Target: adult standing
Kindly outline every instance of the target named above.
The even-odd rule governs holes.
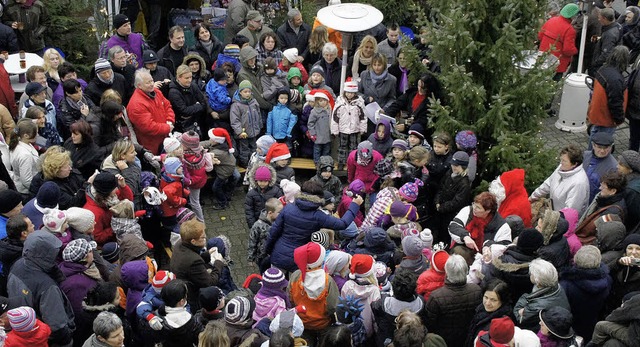
[[[169,42],[157,52],[157,54],[159,61],[159,65],[166,67],[172,74],[175,74],[177,67],[182,64],[184,58],[188,53],[185,43],[184,29],[179,26],[173,26],[168,30]]]
[[[361,78],[358,84],[358,92],[363,95],[364,100],[366,104],[376,102],[383,108],[388,106],[396,100],[396,78],[392,75],[388,73],[386,56],[376,52],[371,59],[370,69],[363,71],[360,75]]]
[[[265,248],[267,254],[271,254],[271,263],[284,271],[292,272],[297,269],[293,256],[293,250],[305,244],[310,241],[312,233],[323,228],[342,230],[346,229],[353,221],[364,198],[359,196],[353,199],[348,211],[339,219],[326,214],[319,209],[324,203],[324,195],[322,187],[317,183],[307,180],[302,187],[302,191],[291,204],[287,204],[271,227]]]
[[[6,237],[0,239],[0,261],[2,264],[2,269],[0,283],[2,283],[2,289],[6,288],[7,281],[11,268],[16,261],[21,258],[25,240],[27,236],[35,231],[34,225],[26,215],[19,213],[9,218],[6,222]]]
[[[189,67],[185,65],[180,65],[177,70],[175,81],[171,82],[168,94],[168,98],[176,115],[176,131],[183,133],[191,130],[195,130],[197,123],[203,128],[205,118],[207,115],[208,104],[202,92],[195,83],[192,83],[192,73]]]
[[[25,88],[25,93],[29,98],[22,104],[21,113],[22,117],[25,116],[27,111],[30,107],[37,106],[41,107],[45,112],[45,116],[48,123],[52,125],[54,130],[57,130],[57,119],[55,107],[53,106],[52,102],[47,99],[47,91],[50,90],[46,86],[36,82],[29,82]]]
[[[583,152],[583,166],[589,180],[590,187],[589,204],[594,199],[599,190],[601,177],[608,172],[617,170],[617,160],[612,156],[613,144],[613,134],[608,132],[601,132],[596,134],[592,134],[592,138],[590,140],[590,147],[594,148]]]
[[[538,39],[540,42],[539,50],[543,52],[549,51],[559,59],[559,64],[556,70],[556,75],[552,78],[556,81],[559,81],[567,70],[573,56],[579,52],[575,45],[576,36],[576,32],[571,23],[571,19],[577,15],[580,11],[578,5],[572,3],[564,6],[559,15],[551,18],[544,23],[538,34]]]
[[[242,67],[237,76],[237,82],[239,83],[247,79],[251,84],[253,88],[253,96],[259,104],[264,115],[273,107],[270,103],[264,99],[262,85],[260,78],[263,73],[263,67],[257,63],[257,51],[251,47],[245,47],[240,50],[240,60]]]
[[[237,35],[246,37],[249,41],[248,42],[250,47],[255,47],[259,39],[264,33],[269,32],[273,32],[273,30],[264,24],[264,19],[260,12],[255,10],[250,10],[246,17],[246,27],[239,31]]]
[[[139,33],[133,33],[131,23],[128,17],[124,14],[116,14],[113,19],[113,26],[115,29],[115,34],[108,39],[105,46],[100,49],[100,57],[107,59],[109,49],[115,46],[119,46],[123,48],[126,53],[126,60],[136,68],[142,67],[142,56],[144,48],[146,45],[143,35]]]
[[[39,0],[15,0],[8,3],[4,9],[2,21],[13,29],[17,31],[18,42],[20,48],[26,51],[42,55],[45,46],[44,39],[44,34],[47,30],[50,23],[50,16],[43,2]]]
[[[378,48],[376,39],[370,35],[366,35],[362,40],[352,59],[351,66],[351,75],[356,81],[360,78],[360,74],[371,66],[372,59],[375,53],[377,53]]]
[[[300,55],[303,59],[307,56],[307,51],[309,43],[309,39],[312,31],[311,27],[307,24],[303,22],[302,16],[299,10],[295,8],[291,8],[287,14],[288,20],[279,27],[276,32],[277,34],[281,49],[284,50],[291,48],[297,48]]]
[[[640,153],[630,150],[625,150],[618,157],[618,171],[625,176],[627,183],[624,195],[625,202],[628,211],[640,211]],[[636,213],[632,213],[625,216],[625,224],[629,232],[636,232],[638,226],[640,226],[640,217]]]
[[[389,66],[395,63],[396,58],[401,48],[400,41],[400,29],[397,23],[392,23],[386,30],[387,38],[379,43],[378,44],[378,52],[386,57]]]
[[[79,120],[87,120],[96,105],[88,97],[84,95],[81,85],[77,79],[69,79],[62,83],[65,98],[61,100],[58,108],[59,118],[62,124],[56,124],[63,139],[68,139],[71,134],[69,129],[73,123]]]
[[[278,38],[274,32],[266,32],[262,34],[256,47],[258,53],[257,60],[257,64],[263,66],[267,58],[272,58],[276,61],[276,66],[279,65],[283,58],[283,52],[278,47]]]
[[[417,87],[409,89],[392,103],[384,108],[385,113],[393,117],[397,116],[402,111],[406,111],[410,116],[414,118],[413,122],[421,125],[423,129],[428,129],[428,134],[423,134],[428,138],[432,137],[429,134],[433,131],[431,127],[428,127],[428,113],[430,103],[429,98],[433,97],[437,100],[441,99],[443,95],[440,84],[436,77],[432,74],[425,74],[418,80]],[[402,133],[409,129],[403,124],[398,124],[395,128]]]
[[[606,62],[595,74],[593,85],[593,92],[587,115],[589,121],[592,125],[590,135],[590,142],[593,141],[593,137],[600,132],[614,133],[617,126],[624,122],[625,110],[625,100],[627,92],[625,79],[623,75],[628,66],[629,60],[629,49],[622,45],[614,47]],[[589,149],[591,149],[591,143],[589,143]]]
[[[610,8],[604,8],[599,11],[598,16],[598,22],[602,25],[601,34],[593,50],[593,59],[589,68],[589,75],[596,76],[597,71],[604,65],[615,46],[621,43],[622,31],[621,25],[615,21],[614,9]]]
[[[205,63],[204,68],[208,71],[213,71],[212,66],[216,61],[219,53],[223,53],[224,45],[217,37],[211,33],[210,29],[205,25],[198,23],[194,28],[195,45],[194,49],[197,54],[204,59]]]
[[[112,68],[113,72],[123,76],[126,82],[126,90],[127,94],[126,97],[130,97],[131,93],[133,92],[134,78],[136,67],[128,62],[127,55],[126,51],[121,47],[116,45],[109,49],[108,54],[108,59]]]
[[[94,64],[95,75],[83,92],[92,100],[95,105],[100,105],[100,101],[103,94],[106,90],[111,89],[115,90],[123,98],[123,102],[125,105],[128,103],[129,97],[126,92],[127,88],[125,79],[122,75],[114,73],[112,68],[108,61],[102,58],[98,58]]]
[[[38,317],[51,328],[51,335],[49,339],[49,344],[57,346],[71,346],[73,342],[73,333],[75,329],[74,315],[70,302],[61,290],[58,285],[65,277],[57,266],[56,262],[62,243],[54,234],[41,230],[29,234],[24,243],[23,258],[16,261],[10,272],[7,289],[9,296],[13,298],[15,306],[31,306],[36,312]]]
[[[342,62],[340,58],[338,58],[338,49],[333,42],[326,42],[321,49],[322,57],[316,62],[314,66],[319,66],[324,70],[325,76],[325,84],[331,88],[334,92],[339,93],[341,81],[341,66]],[[307,56],[304,61],[310,62],[310,60]],[[309,49],[312,50],[311,46]]]
[[[164,139],[173,129],[175,120],[175,116],[170,103],[157,88],[154,87],[154,82],[149,72],[142,70],[137,70],[135,77],[135,90],[131,99],[132,101],[127,107],[127,112],[136,133],[139,144],[156,155],[160,154],[160,147]]]
[[[150,50],[145,50],[143,53],[143,66],[149,71],[153,78],[155,87],[160,90],[163,94],[167,94],[168,92],[169,83],[174,79],[173,73],[169,71],[166,67],[158,65],[159,59],[157,55],[154,51]]]
[[[227,44],[231,43],[232,39],[238,34],[238,32],[244,28],[246,17],[249,11],[253,9],[252,2],[251,0],[234,0],[229,3],[227,11],[227,19],[225,25],[225,32],[224,43]]]
[[[323,49],[326,43],[333,42],[329,41],[328,27],[320,25],[313,28],[310,36],[306,54],[303,58],[304,58],[304,63],[305,69],[310,70],[317,62],[321,60],[322,56],[324,53]],[[338,52],[336,48],[336,57],[338,56]]]

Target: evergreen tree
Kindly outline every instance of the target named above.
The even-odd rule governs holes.
[[[431,0],[429,14],[422,12],[417,21],[418,26],[427,28],[432,42],[432,57],[441,64],[442,74],[438,76],[447,97],[441,102],[434,102],[430,110],[430,120],[436,129],[446,130],[453,134],[460,130],[472,129],[479,138],[479,173],[481,178],[490,181],[502,172],[515,168],[524,168],[527,173],[527,188],[534,188],[546,178],[556,165],[555,154],[544,148],[539,132],[546,113],[546,107],[558,86],[552,81],[553,69],[543,69],[537,66],[523,74],[515,63],[522,60],[524,50],[536,50],[535,43],[546,3],[532,0]],[[421,8],[414,7],[412,12],[420,13]]]

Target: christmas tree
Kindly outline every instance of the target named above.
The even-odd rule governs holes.
[[[446,98],[440,102],[434,102],[430,110],[432,125],[439,130],[446,130],[452,134],[465,129],[472,129],[479,138],[479,173],[482,179],[490,181],[502,172],[516,168],[524,168],[527,173],[527,188],[534,188],[546,178],[556,165],[555,152],[545,149],[539,133],[543,118],[547,116],[546,109],[558,85],[552,82],[553,69],[545,69],[540,66],[544,56],[538,59],[538,64],[526,72],[521,72],[517,65],[524,57],[523,51],[530,50],[536,51],[535,43],[547,3],[534,0],[431,0],[429,14],[416,5],[411,12],[420,13],[417,23],[420,27],[426,27],[432,47],[432,58],[440,63],[443,72],[438,77],[446,93]]]

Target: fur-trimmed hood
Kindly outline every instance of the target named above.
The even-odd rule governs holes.
[[[113,312],[118,308],[112,303],[107,303],[100,305],[89,305],[84,301],[83,300],[82,305],[83,310],[90,312]]]
[[[295,196],[295,200],[294,202],[296,206],[302,210],[315,210],[324,205],[324,199],[314,195],[302,192],[300,192]]]
[[[558,211],[546,210],[542,218],[542,230],[541,232],[544,238],[543,246],[545,246],[555,242],[560,237],[568,230],[569,224],[565,219],[563,219]]]
[[[193,52],[188,54],[183,58],[183,64],[188,66],[188,62],[191,60],[198,60],[200,64],[199,74],[201,78],[206,78],[207,76],[206,64],[204,60],[199,54]]]
[[[505,272],[516,272],[522,269],[528,269],[530,264],[529,262],[519,263],[515,263],[503,262],[503,261],[500,257],[498,258],[493,258],[492,263],[496,269]]]
[[[277,174],[273,166],[262,163],[263,164],[257,165],[255,165],[250,171],[248,175],[249,182],[251,188],[257,189],[258,187],[257,183],[255,179],[255,174],[258,168],[263,167],[263,166],[268,168],[271,174],[271,179],[269,183],[269,187],[271,187],[275,186],[277,178]]]

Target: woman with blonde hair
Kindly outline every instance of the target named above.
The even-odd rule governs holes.
[[[223,320],[213,320],[208,323],[205,327],[203,331],[199,334],[199,338],[198,347],[230,347],[230,342],[225,324]]]
[[[366,35],[362,40],[353,57],[351,68],[351,73],[354,80],[358,80],[362,72],[370,68],[374,54],[378,52],[377,43],[376,39],[370,35]],[[395,80],[394,82],[394,92],[395,90]]]
[[[42,67],[44,68],[48,86],[50,87],[52,91],[55,91],[61,82],[60,77],[58,73],[58,67],[66,61],[62,56],[57,50],[53,48],[49,48],[44,52],[43,57],[44,62]]]
[[[85,181],[91,183],[96,174],[95,172],[86,180],[78,170],[73,168],[70,152],[65,150],[63,146],[51,146],[43,155],[41,161],[41,171],[33,177],[29,190],[30,198],[34,198],[42,185],[46,182],[50,181],[56,183],[60,189],[59,208],[65,210],[71,207],[81,207],[86,203]]]
[[[323,49],[325,44],[329,41],[328,31],[326,26],[321,25],[314,28],[309,38],[308,48],[304,57],[304,63],[308,70],[317,62],[322,58]]]
[[[396,79],[392,74],[388,73],[387,66],[387,58],[382,54],[378,53],[374,53],[370,61],[369,68],[364,71],[361,71],[360,78],[358,85],[358,92],[362,94],[366,105],[376,101],[382,108],[390,106],[396,99]]]
[[[139,163],[136,163],[136,150],[134,144],[127,139],[121,139],[116,141],[110,155],[106,157],[101,166],[101,171],[109,172],[115,175],[119,175],[123,176],[127,184],[134,194],[134,205],[136,209],[141,209],[142,200],[141,187],[141,167]]]
[[[29,192],[29,188],[32,180],[38,171],[37,162],[38,164],[38,153],[33,145],[37,135],[37,125],[30,119],[23,119],[18,122],[12,134],[9,142],[9,146],[11,161],[11,165],[14,175],[13,179],[17,190],[26,198]]]

